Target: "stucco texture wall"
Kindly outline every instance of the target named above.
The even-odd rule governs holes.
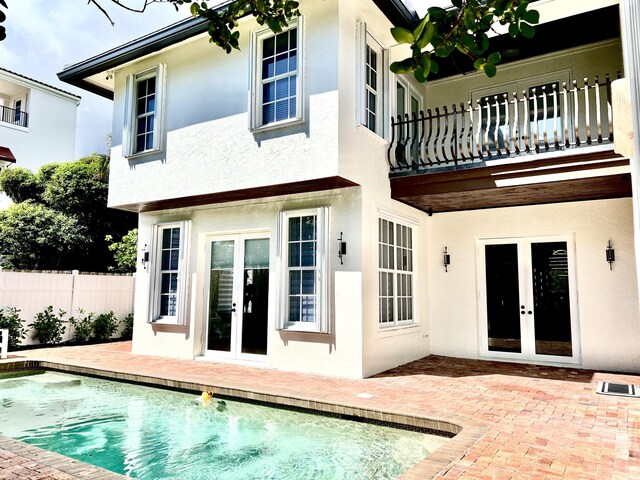
[[[640,368],[640,351],[637,347],[640,337],[638,301],[633,240],[632,206],[631,199],[606,200],[437,214],[429,220],[428,254],[431,259],[441,259],[443,248],[447,246],[452,258],[448,274],[442,268],[434,267],[429,270],[429,297],[431,324],[431,346],[434,354],[470,358],[480,357],[478,320],[480,305],[477,279],[478,257],[477,243],[478,239],[562,235],[573,235],[575,239],[576,288],[578,295],[578,317],[582,364],[583,368],[630,371],[637,372]],[[605,259],[605,248],[610,239],[615,249],[616,260],[611,271]]]

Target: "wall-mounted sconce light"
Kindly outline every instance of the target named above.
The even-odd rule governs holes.
[[[615,251],[613,247],[612,248],[611,240],[609,240],[606,249],[606,260],[609,264],[610,268],[611,271],[613,262],[615,262]]]
[[[149,252],[146,243],[142,249],[141,248],[142,256],[141,261],[142,265],[145,270],[147,269],[147,265],[149,261]]]
[[[445,269],[445,272],[448,272],[448,268],[451,262],[450,254],[449,254],[446,246],[444,247],[443,258],[443,265]]]
[[[339,243],[338,248],[338,257],[340,260],[342,266],[343,263],[343,256],[345,256],[347,252],[347,245],[345,241],[343,241],[343,232],[340,233],[340,237],[338,240]]]

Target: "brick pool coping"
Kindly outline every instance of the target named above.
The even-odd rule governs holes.
[[[222,385],[180,380],[173,378],[137,374],[43,360],[10,360],[0,363],[0,372],[23,370],[46,370],[78,374],[151,386],[197,392],[212,390],[216,395],[289,408],[296,408],[324,414],[330,414],[345,417],[356,417],[370,421],[413,428],[430,433],[450,437],[443,445],[401,475],[399,480],[414,480],[432,478],[445,471],[464,455],[473,444],[482,437],[487,430],[485,425],[470,418],[453,413],[447,418],[431,418],[421,415],[409,415],[383,409],[364,408],[356,402],[335,403],[315,400],[310,397],[287,395],[276,395],[259,389],[233,388]],[[92,480],[122,479],[127,477],[51,452],[46,451],[0,435],[0,450],[4,450],[23,458],[34,461],[71,476],[49,478],[81,478]],[[0,451],[0,471],[2,468],[2,457]]]

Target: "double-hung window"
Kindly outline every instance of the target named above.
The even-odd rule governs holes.
[[[385,85],[385,60],[383,46],[367,31],[365,23],[359,23],[360,47],[360,56],[358,68],[359,76],[357,93],[358,99],[358,124],[362,125],[373,132],[381,136],[384,134],[385,117],[384,110],[385,101],[384,97]]]
[[[155,152],[161,149],[162,140],[161,136],[162,114],[162,105],[164,82],[164,65],[159,65],[151,69],[134,75],[130,75],[127,79],[127,108],[123,139],[124,153],[127,157]]]
[[[153,322],[177,324],[184,324],[186,315],[185,307],[186,303],[187,274],[188,262],[188,236],[191,222],[183,221],[176,223],[155,225],[153,229],[153,237],[152,247],[155,251],[151,268],[152,275],[151,284],[151,309],[149,321]]]
[[[302,81],[302,64],[301,60],[303,21],[302,16],[290,21],[289,29],[279,33],[275,34],[269,29],[255,33],[253,37],[253,77],[251,89],[251,96],[253,104],[251,110],[250,126],[253,130],[297,122],[302,120],[303,102],[301,93]]]
[[[413,301],[413,235],[412,228],[390,220],[379,218],[379,324],[383,327],[414,322]]]
[[[281,329],[328,333],[327,312],[328,238],[328,206],[315,209],[281,212],[280,221],[281,242],[280,246],[282,275],[281,280],[282,292],[280,296],[279,328]]]

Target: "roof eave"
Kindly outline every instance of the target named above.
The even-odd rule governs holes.
[[[98,55],[70,66],[57,74],[58,78],[62,81],[109,99],[113,99],[113,91],[94,84],[85,79],[93,75],[107,71],[126,63],[156,52],[208,31],[208,20],[201,18],[190,18],[169,26]],[[400,0],[373,0],[376,5],[394,25],[399,26],[411,27],[418,19],[417,14],[411,10]],[[225,8],[229,2],[225,2],[219,8]]]
[[[58,78],[62,81],[97,94],[106,98],[113,99],[113,92],[109,90],[86,81],[88,77],[111,69],[128,62],[161,50],[207,31],[208,25],[206,19],[196,18],[189,18],[118,47],[86,60],[70,66],[57,74]]]

